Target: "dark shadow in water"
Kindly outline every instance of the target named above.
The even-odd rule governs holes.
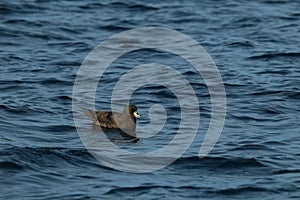
[[[120,129],[115,129],[103,128],[96,125],[93,125],[93,129],[95,132],[104,133],[107,138],[112,142],[120,144],[121,143],[128,143],[126,144],[132,143],[136,143],[142,139],[133,136],[126,133]],[[135,135],[137,134],[132,134]]]

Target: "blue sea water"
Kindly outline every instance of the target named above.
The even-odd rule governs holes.
[[[80,1],[67,1],[28,0],[24,1],[0,1],[0,8],[0,139],[0,199],[98,199],[102,198],[123,199],[300,199],[300,130],[299,126],[300,96],[300,2],[295,0],[270,0],[246,1],[235,0],[217,1],[98,1],[94,0]],[[224,82],[227,98],[227,116],[222,135],[212,151],[205,157],[199,160],[198,152],[210,119],[210,98],[204,82],[192,68],[176,56],[157,51],[145,50],[136,51],[122,57],[109,68],[103,80],[105,88],[97,87],[96,105],[97,109],[109,109],[111,91],[116,81],[130,68],[144,63],[155,62],[172,66],[187,78],[197,93],[200,104],[201,115],[199,131],[193,143],[183,156],[172,164],[160,170],[149,173],[135,174],[114,170],[102,164],[89,153],[82,143],[75,127],[72,111],[72,91],[77,72],[81,64],[90,51],[101,42],[114,34],[135,28],[152,26],[174,29],[191,37],[204,47],[217,65]],[[173,137],[180,121],[180,107],[174,95],[165,87],[151,85],[135,91],[134,101],[143,117],[138,123],[142,125],[149,123],[149,107],[153,104],[160,103],[166,107],[169,118],[162,132],[155,136],[130,145],[119,142],[121,148],[139,148],[146,152],[157,150],[168,143]]]

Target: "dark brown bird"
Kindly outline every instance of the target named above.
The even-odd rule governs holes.
[[[114,112],[110,111],[95,111],[89,110],[84,113],[85,115],[93,121],[93,123],[104,128],[113,129],[122,129],[122,131],[129,132],[135,131],[136,127],[136,118],[140,118],[140,116],[135,105],[129,105],[124,107],[123,113]]]

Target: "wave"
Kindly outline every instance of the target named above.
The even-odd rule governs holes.
[[[282,170],[278,170],[273,173],[273,174],[278,175],[284,174],[295,173],[299,174],[300,173],[300,169],[280,169]]]
[[[223,195],[235,195],[247,193],[251,192],[255,193],[260,192],[273,191],[271,190],[263,187],[251,186],[239,186],[241,187],[233,188],[228,188],[224,189],[216,190],[213,192],[215,193]]]
[[[23,167],[20,163],[18,163],[15,161],[0,161],[0,169],[5,170],[22,170],[24,169],[24,165]]]
[[[246,151],[257,150],[272,151],[276,151],[276,149],[271,148],[264,144],[247,144],[245,145],[241,145],[238,147],[236,147],[230,150],[231,151]]]
[[[285,69],[278,69],[280,70],[276,69],[268,70],[270,69],[262,71],[261,72],[257,72],[257,74],[274,74],[287,75],[291,73],[292,73],[292,71]]]
[[[267,53],[259,55],[251,56],[248,58],[253,59],[270,59],[282,57],[292,58],[296,57],[294,58],[298,58],[300,57],[300,53],[296,52],[291,52],[289,53]]]
[[[43,165],[63,164],[63,163],[71,165],[91,165],[103,168],[107,168],[103,166],[89,153],[87,149],[70,149],[58,147],[39,147],[35,148],[31,147],[13,147],[9,148],[3,149],[0,152],[2,159],[0,167],[7,169],[11,168],[21,169],[25,168],[24,163],[33,168],[34,168],[42,164]],[[215,168],[215,167],[223,169],[236,168],[242,169],[243,168],[255,168],[270,167],[263,163],[256,158],[241,158],[209,157],[205,157],[201,159],[195,155],[191,157],[184,157],[180,158],[171,165],[174,167],[184,169],[194,167],[198,168],[199,167]],[[55,126],[51,128],[63,128]],[[70,126],[65,127],[69,130]]]
[[[288,0],[264,0],[266,1],[262,1],[262,3],[271,4],[285,4],[289,2]]]
[[[133,9],[141,11],[156,10],[160,9],[159,8],[154,6],[142,4],[135,4],[132,2],[130,3],[120,2],[102,3],[99,2],[95,3],[87,3],[83,5],[81,5],[77,6],[81,9],[92,9],[99,8],[99,9],[104,7],[108,7],[116,9],[117,8],[124,8]]]
[[[128,187],[119,187],[115,186],[115,187],[108,190],[104,195],[113,195],[121,193],[146,193],[150,191],[148,190],[155,189],[167,189],[165,190],[172,189],[180,189],[185,190],[194,189],[198,190],[202,188],[201,187],[189,186],[172,186],[160,185],[151,184],[147,185],[138,186]]]
[[[114,2],[106,4],[109,6],[116,7],[125,7],[131,9],[136,9],[140,11],[155,10],[160,9],[158,8],[153,6],[142,4],[134,4],[130,3],[118,2]]]
[[[0,4],[0,10],[1,14],[7,14],[7,15],[9,14],[18,12],[22,12],[22,6],[19,6],[14,4],[8,3],[6,2],[5,4],[3,3]]]
[[[129,28],[124,26],[118,25],[104,25],[106,26],[101,26],[101,29],[109,30],[116,31],[124,31],[129,29]]]
[[[268,166],[262,163],[262,162],[255,158],[235,158],[215,157],[205,157],[201,159],[198,158],[200,157],[194,156],[195,157],[191,157],[179,158],[173,165],[177,165],[183,168],[194,166],[201,167],[214,167],[226,169],[233,168],[240,168],[238,169],[245,168],[255,168],[268,167]]]
[[[42,27],[44,25],[40,22],[27,20],[25,19],[9,19],[3,22],[6,24],[13,25],[21,25],[34,27],[34,26],[38,28],[38,27]]]
[[[0,153],[2,160],[0,164],[0,169],[11,170],[22,170],[33,169],[31,170],[37,169],[41,167],[54,166],[59,166],[63,165],[68,166],[92,166],[101,168],[108,169],[100,164],[86,149],[74,149],[56,148],[58,147],[52,148],[44,148],[22,147],[10,147],[12,148],[7,148],[0,151]]]
[[[247,41],[244,41],[240,42],[233,42],[228,44],[229,46],[234,47],[252,47],[250,48],[254,47],[254,44],[250,43],[252,42]]]
[[[39,82],[43,85],[48,85],[46,86],[53,85],[62,85],[66,86],[67,85],[72,86],[73,84],[73,82],[72,81],[68,81],[63,79],[55,78],[46,78],[48,79],[44,79],[41,81]]]

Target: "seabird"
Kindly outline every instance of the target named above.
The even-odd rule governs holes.
[[[120,129],[125,132],[131,135],[131,134],[135,134],[136,126],[136,118],[140,118],[140,116],[135,105],[126,105],[122,113],[115,112],[109,111],[99,111],[87,110],[84,114],[93,121],[93,123],[101,127],[111,129]]]

